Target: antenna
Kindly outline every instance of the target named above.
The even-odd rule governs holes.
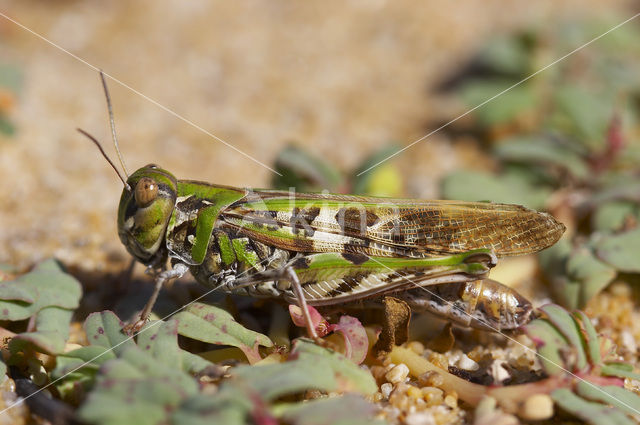
[[[126,177],[129,175],[118,145],[117,137],[116,133],[114,117],[111,100],[106,81],[105,75],[101,69],[100,72],[100,76],[102,83],[107,103],[108,110],[112,137],[117,155]]]
[[[104,150],[98,140],[87,132],[79,128],[76,130],[88,138],[97,146],[104,158],[105,158],[115,171],[119,178],[123,183],[127,191],[131,191],[131,187],[127,183],[115,165],[112,161],[106,154]]]

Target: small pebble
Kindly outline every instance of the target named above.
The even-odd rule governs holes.
[[[622,345],[630,352],[635,354],[637,352],[638,348],[637,344],[632,334],[627,330],[623,330],[620,334],[621,339],[622,341]]]
[[[375,365],[370,368],[371,373],[373,376],[377,381],[381,381],[387,371],[385,367],[377,365]]]
[[[448,358],[448,364],[449,366],[453,366],[457,365],[461,358],[461,357],[464,353],[457,351],[455,352],[449,352],[447,356]]]
[[[550,396],[546,394],[536,394],[531,396],[525,401],[520,410],[520,416],[522,419],[534,421],[542,420],[551,418],[554,415],[553,402]]]
[[[435,365],[445,370],[448,370],[448,358],[444,355],[436,352],[432,352],[428,359],[428,360]]]
[[[469,358],[477,362],[480,361],[485,354],[486,353],[486,349],[482,346],[475,346],[467,355]]]
[[[423,387],[421,390],[424,400],[429,403],[435,404],[439,404],[442,400],[444,394],[442,390],[438,388],[432,387]]]
[[[527,357],[525,356],[521,356],[516,359],[515,364],[517,367],[524,368],[529,368],[533,365],[533,361]]]
[[[472,371],[479,369],[479,367],[478,363],[473,360],[466,355],[467,354],[462,354],[458,362],[458,366],[460,369]]]
[[[496,360],[490,365],[489,372],[493,378],[495,383],[501,383],[507,379],[511,376],[509,372],[505,367],[504,361],[500,360]]]
[[[517,336],[516,335],[515,339],[517,343],[520,343],[517,345],[523,345],[528,347],[532,345],[533,343],[533,341],[525,334],[521,334]]]
[[[408,415],[405,419],[405,423],[408,425],[435,425],[436,423],[435,419],[431,413],[425,412],[417,412]]]
[[[422,399],[423,395],[421,390],[415,386],[411,385],[407,390],[407,395],[412,398],[417,400],[418,399]]]
[[[407,344],[407,348],[413,351],[417,354],[421,354],[424,352],[425,348],[423,344],[421,342],[417,341],[412,341]]]
[[[399,417],[401,413],[400,409],[394,406],[392,406],[386,410],[386,416],[387,422],[391,423],[395,423],[399,422]]]
[[[507,359],[507,354],[505,350],[501,348],[494,348],[491,350],[491,354],[494,359],[498,360],[503,360]]]
[[[382,384],[380,388],[380,391],[382,395],[385,399],[388,399],[393,389],[393,385],[390,383],[384,383],[386,384]]]
[[[406,365],[401,363],[393,367],[385,376],[388,381],[392,383],[399,383],[404,381],[407,377],[409,373],[409,369]]]
[[[435,420],[437,424],[448,424],[460,422],[457,419],[457,415],[456,410],[451,410],[444,406],[436,406],[432,410]]]
[[[615,282],[610,286],[609,290],[613,295],[623,297],[629,297],[631,296],[631,292],[630,287],[626,284],[622,282]]]
[[[454,409],[457,407],[457,397],[451,394],[445,396],[444,401],[445,405],[446,405],[451,408]]]
[[[418,377],[418,382],[421,387],[427,386],[434,387],[438,387],[442,385],[444,381],[444,377],[439,373],[435,371],[428,371]]]

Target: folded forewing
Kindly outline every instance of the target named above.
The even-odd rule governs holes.
[[[299,252],[354,252],[386,257],[425,257],[464,252],[475,249],[491,249],[499,256],[519,255],[538,251],[555,243],[564,231],[564,226],[547,213],[538,212],[518,205],[476,202],[379,198],[324,194],[297,194],[293,196],[287,192],[257,191],[221,212],[221,223],[247,236],[278,247]]]

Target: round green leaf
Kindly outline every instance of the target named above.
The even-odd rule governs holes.
[[[599,205],[592,217],[592,226],[599,231],[614,232],[621,229],[629,218],[638,218],[639,212],[638,205],[632,202],[624,201],[611,201]]]
[[[589,249],[584,248],[575,252],[570,256],[566,266],[568,275],[571,280],[579,284],[579,296],[576,305],[572,308],[582,308],[589,300],[603,289],[614,279],[617,274],[616,269],[604,263],[596,258]]]
[[[462,99],[471,107],[475,107],[491,99],[493,99],[486,103],[473,112],[482,126],[492,126],[507,123],[525,111],[532,110],[535,106],[537,102],[537,96],[531,85],[524,84],[512,87],[516,81],[506,80],[477,80],[466,83],[461,89]],[[499,98],[495,96],[499,94]]]
[[[638,253],[640,253],[640,227],[630,231],[614,235],[607,235],[598,240],[596,250],[598,257],[618,270],[623,272],[640,273],[640,258]]]
[[[498,157],[505,161],[513,161],[531,164],[531,166],[536,166],[536,164],[549,165],[564,169],[576,178],[581,179],[588,177],[590,171],[586,163],[583,159],[576,151],[571,149],[557,140],[553,140],[548,138],[539,136],[527,137],[520,136],[508,139],[503,141],[496,147],[495,151]]]
[[[272,341],[264,335],[248,329],[240,324],[226,311],[216,307],[200,303],[193,303],[174,317],[178,320],[178,333],[184,336],[213,344],[234,346],[241,349],[251,363],[258,362],[261,358],[258,350],[259,346],[269,347],[273,345]]]

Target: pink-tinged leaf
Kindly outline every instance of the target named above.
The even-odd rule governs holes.
[[[359,320],[353,317],[344,315],[340,317],[339,324],[331,325],[329,330],[341,333],[344,339],[345,347],[345,356],[358,364],[362,363],[366,357],[369,346],[369,342],[366,330]]]
[[[611,386],[624,387],[624,378],[615,377],[598,375],[586,374],[579,373],[575,375],[581,379],[592,383],[596,385],[607,386]]]
[[[343,355],[359,365],[366,357],[369,346],[369,342],[366,330],[359,320],[350,316],[342,316],[339,320],[338,324],[329,324],[327,320],[312,306],[308,306],[312,324],[316,331],[318,336],[322,337],[332,332],[341,333],[344,340],[345,351]],[[295,305],[289,305],[289,310],[292,320],[297,327],[306,327],[306,322],[301,308]]]
[[[308,310],[311,317],[312,324],[317,333],[321,337],[325,336],[331,331],[330,326],[326,319],[312,306],[308,306]],[[306,323],[303,312],[301,308],[295,305],[291,304],[289,307],[289,312],[291,316],[293,322],[296,326],[301,327],[306,327]]]
[[[266,336],[248,329],[241,325],[226,311],[216,307],[201,303],[193,303],[174,317],[178,320],[178,333],[186,337],[217,345],[227,345],[239,348],[244,353],[251,364],[261,361],[259,346],[269,347],[273,346],[273,342]]]

